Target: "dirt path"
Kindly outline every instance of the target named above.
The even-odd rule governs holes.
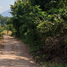
[[[1,44],[0,45],[0,67],[36,67],[35,64],[35,62],[34,62],[29,54],[25,44],[22,42],[18,40],[13,37],[5,35],[3,37],[5,38],[3,39]]]

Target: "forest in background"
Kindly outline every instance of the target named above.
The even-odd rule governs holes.
[[[7,23],[5,22],[10,18],[8,17],[3,17],[1,14],[0,17],[0,22],[2,27],[5,27],[3,26]]]
[[[8,17],[3,17],[1,14],[0,17],[0,39],[3,37],[1,36],[5,33],[1,33],[6,29],[7,29],[8,25],[7,26],[6,21],[10,18]]]
[[[15,5],[11,5],[11,11],[10,13],[14,16],[12,17],[7,21],[6,21],[10,28],[9,28],[13,33],[11,34],[18,38],[20,38],[23,42],[28,44],[30,48],[30,53],[31,53],[33,57],[36,61],[37,62],[45,61],[53,63],[54,62],[61,63],[59,62],[64,63],[66,63],[67,61],[67,0],[29,0],[23,1],[25,0],[20,1],[22,0],[18,0],[13,4]]]

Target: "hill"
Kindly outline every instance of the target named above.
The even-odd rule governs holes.
[[[10,9],[0,14],[3,16],[6,17],[12,17],[11,13],[10,15],[11,10]]]

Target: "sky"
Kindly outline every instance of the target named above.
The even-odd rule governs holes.
[[[13,5],[15,0],[0,0],[0,14],[4,12],[5,11],[9,10],[10,9],[10,5]]]

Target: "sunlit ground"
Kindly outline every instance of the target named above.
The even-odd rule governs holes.
[[[35,67],[34,64],[35,64],[30,55],[29,55],[27,50],[25,44],[20,41],[19,41],[16,39],[10,36],[6,35],[4,35],[4,38],[2,42],[1,46],[4,46],[0,48],[0,67]]]
[[[10,35],[12,34],[12,31],[10,31],[5,30],[1,33],[3,34]]]

